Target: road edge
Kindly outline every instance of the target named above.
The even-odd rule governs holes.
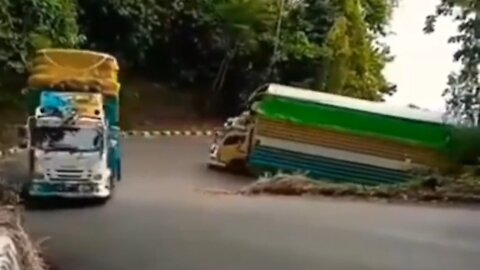
[[[46,270],[47,268],[40,252],[40,248],[33,242],[29,234],[25,231],[23,226],[24,222],[24,212],[23,208],[19,203],[18,195],[0,183],[0,193],[1,197],[0,212],[0,269],[15,270]],[[0,162],[5,160],[23,151],[15,146],[0,151]]]

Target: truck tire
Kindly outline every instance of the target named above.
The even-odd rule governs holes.
[[[33,174],[35,166],[35,154],[33,149],[30,149],[28,152],[28,172],[30,180],[33,176]]]
[[[113,175],[111,175],[109,179],[110,185],[110,193],[107,197],[103,198],[100,198],[96,200],[100,205],[104,205],[112,198],[115,188],[115,176]]]
[[[228,167],[227,169],[237,174],[242,174],[246,172],[246,165],[244,160],[240,159],[234,159],[236,160],[232,160],[228,165]]]
[[[112,194],[115,189],[116,185],[116,182],[118,178],[118,176],[112,175],[111,174],[109,181],[110,188],[111,194]]]
[[[29,183],[26,183],[22,184],[20,192],[20,197],[23,201],[27,201],[29,200],[31,196],[30,197],[29,190],[30,187]]]

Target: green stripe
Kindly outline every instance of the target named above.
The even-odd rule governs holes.
[[[359,136],[367,136],[395,141],[432,149],[440,151],[449,151],[450,147],[449,139],[452,131],[451,126],[415,120],[394,117],[327,105],[300,101],[296,100],[269,96],[260,102],[257,112],[264,117],[269,119],[289,122],[305,126],[314,127],[343,132]]]

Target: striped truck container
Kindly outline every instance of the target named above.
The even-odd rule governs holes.
[[[248,162],[251,167],[267,171],[306,172],[313,178],[341,182],[350,182],[369,185],[401,183],[411,178],[411,169],[428,167],[446,170],[456,167],[465,151],[459,148],[470,149],[462,144],[467,136],[459,136],[456,128],[444,122],[442,114],[401,107],[393,107],[384,103],[372,102],[271,84],[262,98],[252,108],[257,114],[255,128],[256,145],[253,149]]]

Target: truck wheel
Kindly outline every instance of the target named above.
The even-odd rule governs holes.
[[[100,205],[105,205],[112,197],[114,192],[115,186],[115,182],[114,178],[115,178],[112,174],[109,179],[109,185],[110,193],[107,197],[103,198],[94,199],[96,200],[94,201]]]
[[[22,185],[20,193],[20,198],[24,201],[28,201],[30,199],[29,188],[30,187],[29,184],[26,183]]]
[[[102,198],[97,199],[96,202],[97,203],[100,205],[105,205],[110,199],[111,198],[110,195],[108,197]]]
[[[244,160],[240,159],[234,159],[236,160],[232,160],[228,165],[228,169],[235,173],[241,174],[245,173],[246,169],[245,163]]]
[[[30,178],[32,177],[35,166],[35,154],[33,149],[29,149],[28,154],[28,170]]]
[[[109,181],[110,191],[113,192],[116,186],[116,176],[112,175],[111,175],[109,179]]]

